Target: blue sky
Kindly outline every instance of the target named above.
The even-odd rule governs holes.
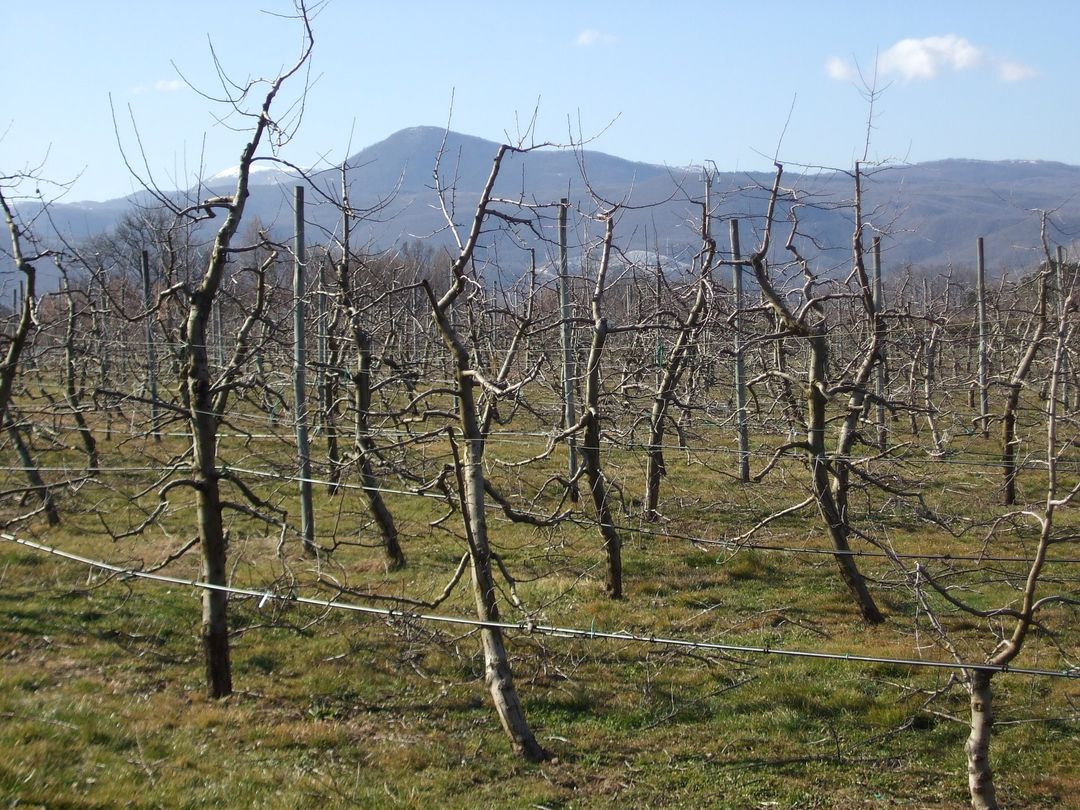
[[[498,141],[524,127],[538,108],[536,140],[566,143],[571,137],[595,137],[589,147],[635,160],[682,165],[712,159],[720,169],[766,169],[783,133],[779,156],[790,163],[845,167],[864,152],[868,107],[857,86],[856,64],[884,89],[876,105],[869,157],[917,162],[949,157],[1056,160],[1079,165],[1078,110],[1080,3],[1052,0],[1027,5],[991,0],[976,2],[724,2],[435,2],[330,0],[314,18],[315,48],[304,120],[281,156],[301,165],[334,162],[407,126],[447,123],[457,130]],[[122,162],[110,110],[111,95],[123,144],[141,164],[133,120],[144,148],[146,163],[161,186],[185,185],[235,164],[244,139],[222,108],[190,88],[219,92],[209,42],[233,79],[272,75],[298,52],[299,32],[294,22],[262,12],[291,13],[290,0],[38,0],[0,4],[7,78],[0,118],[0,174],[44,163],[43,173],[56,181],[77,179],[66,200],[109,199],[137,188]]]

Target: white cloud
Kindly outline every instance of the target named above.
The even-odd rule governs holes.
[[[945,69],[960,71],[976,67],[983,59],[982,51],[964,38],[949,34],[919,39],[903,39],[880,54],[878,58],[878,73],[885,75],[896,75],[906,80],[935,78]]]
[[[826,60],[825,69],[829,78],[840,81],[855,81],[858,77],[858,73],[854,65],[849,61],[835,56],[831,56]]]
[[[610,45],[617,42],[617,37],[609,33],[603,32],[593,29],[587,29],[580,32],[575,40],[575,44],[580,47],[587,47],[595,45]]]
[[[998,65],[998,73],[1000,78],[1004,81],[1011,82],[1022,81],[1034,78],[1037,74],[1034,68],[1024,64],[1011,61],[1003,60]]]
[[[181,79],[171,79],[169,80],[159,80],[154,83],[153,88],[154,92],[175,92],[185,89],[188,85]]]
[[[906,82],[917,80],[933,80],[947,72],[959,72],[988,66],[993,68],[1001,80],[1011,82],[1029,79],[1036,75],[1036,71],[1027,65],[993,56],[963,37],[952,34],[919,38],[904,38],[877,55],[877,76],[884,79],[897,78]],[[825,70],[830,78],[842,81],[852,81],[858,78],[858,73],[850,61],[832,55],[826,60]]]

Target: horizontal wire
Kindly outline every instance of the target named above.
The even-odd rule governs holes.
[[[1003,555],[950,553],[929,554],[851,549],[843,550],[744,542],[666,531],[638,524],[626,524],[611,522],[610,526],[616,530],[663,539],[685,541],[697,545],[711,546],[732,551],[759,551],[820,556],[884,559],[907,559],[929,561],[1018,563],[1031,564],[1035,558]],[[445,502],[445,496],[438,493],[392,488],[383,486],[371,487],[358,483],[287,474],[280,472],[253,469],[234,465],[223,465],[220,469],[224,472],[235,472],[283,482],[302,483],[356,491],[424,498]],[[591,529],[598,525],[596,521],[571,514],[562,519],[579,527]],[[102,469],[113,472],[161,472],[160,467],[150,465],[141,467],[115,467]],[[1045,563],[1067,565],[1080,564],[1080,558],[1050,557]],[[515,507],[515,511],[522,515],[543,520],[550,519],[551,515]],[[489,504],[494,519],[506,522],[514,522],[501,514],[499,507]],[[70,468],[52,467],[38,467],[38,471],[57,472],[71,472]],[[0,470],[14,471],[28,468],[0,467]]]
[[[772,459],[776,448],[752,448],[745,451],[720,445],[704,446],[678,443],[653,445],[604,436],[600,447],[628,451],[646,452],[654,448],[662,451],[683,452],[695,455],[722,455],[762,459]],[[880,459],[897,463],[990,468],[1000,469],[1003,463],[1000,455],[964,450],[946,450],[940,454],[932,452],[929,448],[917,448],[923,454],[916,458],[905,456],[892,456]],[[532,446],[530,442],[516,440],[553,438],[549,431],[494,431],[488,434],[487,440],[501,444],[517,444],[521,446]],[[271,440],[289,444],[292,420],[281,419],[286,429],[281,433],[218,432],[218,439]],[[401,429],[376,427],[367,429],[366,434],[373,438],[408,439],[430,442],[441,441],[439,436],[420,436]],[[192,432],[184,430],[158,430],[140,428],[132,434],[138,436],[159,435],[163,437],[191,439]],[[1043,470],[1046,466],[1046,461],[1030,458],[1016,460],[1014,465],[1017,470]],[[1080,471],[1080,461],[1058,459],[1058,471]],[[86,431],[98,435],[116,434],[119,429],[100,426],[89,426]],[[267,415],[245,415],[229,414],[228,419],[236,422],[238,418],[263,422],[268,420]],[[828,454],[830,461],[861,462],[865,457]],[[346,438],[352,433],[352,425],[340,424],[339,436]],[[731,428],[731,424],[712,422],[709,426]],[[84,432],[80,427],[69,426],[68,433]],[[580,449],[594,449],[579,442],[575,445]],[[778,436],[782,434],[763,431],[764,435]],[[312,423],[311,428],[321,429],[320,425]],[[968,438],[976,437],[974,431]],[[377,417],[386,415],[373,413]]]
[[[271,591],[241,588],[129,569],[68,552],[0,531],[0,539],[37,551],[117,574],[123,578],[137,578],[260,599],[260,607],[271,601],[300,604],[391,618],[468,626],[566,638],[634,642],[652,645],[750,655],[762,655],[855,663],[898,665],[920,668],[947,669],[1055,678],[1080,679],[1080,667],[1054,670],[968,662],[952,662],[794,649],[700,641],[689,639],[541,624],[530,621],[514,622],[491,621],[439,614],[430,614],[278,593]]]

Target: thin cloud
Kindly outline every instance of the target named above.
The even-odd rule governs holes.
[[[967,71],[989,66],[995,70],[1001,80],[1012,82],[1033,78],[1035,70],[1025,64],[992,56],[965,38],[952,34],[937,36],[901,39],[877,56],[877,75],[884,78],[896,78],[904,82],[934,80],[946,73]],[[859,75],[852,61],[833,56],[826,61],[825,70],[830,79],[852,82]]]
[[[153,88],[154,92],[176,92],[187,88],[188,85],[181,79],[171,79],[169,80],[159,80],[154,83]]]
[[[858,77],[858,72],[853,64],[849,61],[835,56],[831,56],[826,60],[825,69],[829,78],[840,81],[855,81]]]
[[[588,47],[596,45],[610,45],[614,44],[618,41],[617,37],[611,34],[593,29],[585,29],[578,34],[575,41],[575,45],[579,47]]]
[[[1005,60],[999,63],[998,68],[998,75],[1003,81],[1010,82],[1022,81],[1034,78],[1037,74],[1035,69],[1027,65],[1020,63]]]

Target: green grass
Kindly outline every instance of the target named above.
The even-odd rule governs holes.
[[[191,587],[122,580],[8,544],[0,544],[0,799],[9,806],[76,807],[800,807],[957,807],[967,803],[964,753],[966,695],[943,670],[687,651],[649,644],[508,634],[515,676],[529,721],[554,760],[535,766],[514,758],[487,698],[477,637],[467,628],[233,599],[231,606],[235,695],[218,702],[204,697],[199,596]],[[882,557],[859,560],[890,620],[876,629],[861,624],[831,558],[691,543],[684,536],[718,540],[737,536],[774,509],[803,499],[806,473],[795,458],[762,484],[740,486],[731,476],[729,454],[692,464],[669,452],[661,523],[650,527],[623,513],[626,598],[615,603],[603,596],[600,534],[587,524],[546,531],[509,523],[492,510],[491,541],[519,580],[518,592],[539,622],[759,646],[943,659],[907,582]],[[318,568],[289,535],[279,557],[277,531],[237,514],[229,514],[231,574],[237,586],[329,594],[314,581],[320,572],[367,593],[430,599],[442,591],[465,547],[458,513],[431,527],[448,509],[436,500],[389,494],[409,564],[403,571],[387,573],[358,491],[333,496],[316,488],[319,537],[342,543]],[[1075,719],[1080,683],[1009,675],[995,678],[998,719],[993,752],[1000,797],[1009,806],[1066,808],[1080,789],[1080,727]],[[138,525],[158,501],[145,474],[111,475],[60,494],[65,523],[55,530],[33,521],[16,532],[81,554],[122,563],[156,563],[191,539],[192,497],[185,489],[173,489],[164,519],[141,535],[109,537]],[[982,528],[954,538],[907,507],[859,495],[857,525],[900,552],[969,553],[984,547]],[[995,469],[920,461],[907,470],[933,510],[977,522],[997,514]],[[963,597],[985,607],[1009,604],[1024,565],[962,566],[935,563]],[[537,454],[542,441],[491,444],[489,473],[505,493],[529,496],[566,463],[563,455],[523,470],[494,463]],[[1080,639],[1075,608],[1048,610],[1049,635],[1033,634],[1018,665],[1058,668]],[[779,546],[826,547],[817,512],[809,508],[770,525],[758,539]],[[288,469],[283,443],[229,438],[221,456],[232,467]],[[994,643],[989,623],[937,604],[961,654],[976,660]],[[102,446],[106,465],[162,464],[183,446],[127,438]],[[607,470],[633,500],[644,478],[641,454],[612,450]],[[297,520],[295,483],[251,478],[254,490]],[[445,447],[431,445],[405,458],[410,468],[430,480],[445,461]],[[1012,555],[1032,548],[1031,528],[995,536],[986,551]],[[437,613],[469,617],[474,611],[467,575]],[[74,444],[37,453],[49,466],[80,464]],[[199,577],[196,550],[162,570],[176,576]],[[1049,572],[1055,588],[1076,590],[1076,575],[1064,565]],[[993,454],[994,444],[965,438],[963,452]],[[1040,475],[1025,470],[1021,489],[1036,498]],[[558,495],[550,491],[529,509],[553,511]],[[730,435],[708,434],[712,446],[730,446]],[[504,600],[506,618],[519,617]]]

